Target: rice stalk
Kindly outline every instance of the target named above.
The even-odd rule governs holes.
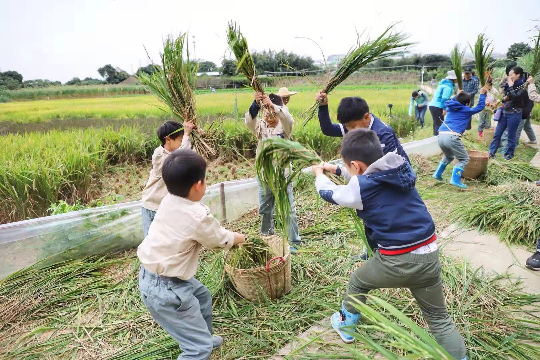
[[[508,182],[517,181],[529,181],[533,182],[540,179],[540,170],[532,165],[528,162],[502,162],[495,160],[493,160],[488,163],[487,173],[482,180],[489,185],[500,185]]]
[[[409,46],[413,44],[405,41],[410,37],[400,32],[393,32],[396,24],[392,24],[386,28],[386,30],[374,40],[366,39],[363,42],[359,36],[356,46],[350,50],[346,56],[339,65],[335,72],[322,91],[328,94],[352,74],[368,64],[377,60],[401,54]],[[313,106],[306,111],[307,116],[303,123],[304,127],[314,116],[321,102],[316,102]]]
[[[297,142],[290,141],[280,138],[271,138],[265,140],[256,161],[256,167],[258,178],[264,186],[271,190],[275,198],[275,205],[276,217],[284,233],[283,237],[287,237],[290,216],[292,216],[292,210],[287,193],[287,188],[297,176],[301,173],[303,169],[315,165],[319,164],[323,161],[313,150],[307,149]],[[347,209],[347,211],[353,219],[354,227],[358,235],[362,240],[368,252],[372,253],[366,239],[362,222],[356,215],[354,209]],[[326,174],[332,181],[338,184],[343,184],[343,179],[333,174]]]
[[[482,87],[485,86],[487,80],[490,76],[490,71],[489,60],[494,49],[491,42],[484,33],[480,33],[477,38],[474,48],[469,44],[472,53],[474,54],[477,73]]]
[[[531,246],[535,244],[540,235],[540,190],[534,184],[523,182],[516,182],[509,184],[497,186],[496,194],[470,202],[466,202],[456,207],[452,212],[453,218],[466,226],[477,228],[482,231],[496,233],[502,242],[523,244]]]
[[[254,91],[264,94],[264,89],[258,80],[254,62],[249,50],[246,38],[244,37],[236,23],[231,21],[228,26],[227,38],[228,44],[236,59],[237,70],[243,73],[246,77]],[[263,117],[276,118],[277,116],[273,107],[259,102],[259,106],[263,109]]]
[[[243,244],[232,248],[229,254],[228,261],[228,265],[236,269],[247,269],[266,266],[269,260],[276,256],[268,244],[264,240],[259,237],[249,237],[247,241]]]
[[[463,89],[462,66],[462,62],[464,54],[464,51],[460,51],[460,47],[456,44],[451,52],[450,56],[453,69],[457,78],[458,89],[461,90]]]
[[[141,82],[147,85],[152,93],[179,119],[182,124],[185,122],[190,121],[197,125],[194,91],[198,64],[190,61],[187,34],[184,33],[176,38],[170,36],[165,40],[163,52],[160,54],[161,60],[161,67],[155,66],[155,72],[151,75],[141,72],[138,78]],[[203,134],[197,126],[192,133],[194,139],[193,145],[197,152],[206,158],[210,158],[216,154],[215,150],[203,139]]]

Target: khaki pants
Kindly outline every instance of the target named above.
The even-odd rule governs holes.
[[[431,332],[439,344],[456,359],[460,360],[465,358],[466,352],[464,341],[447,311],[443,291],[440,273],[439,252],[435,251],[427,254],[416,254],[410,253],[392,256],[381,255],[377,250],[373,257],[359,267],[352,275],[349,282],[347,293],[344,300],[344,306],[348,312],[358,313],[357,309],[353,306],[355,298],[361,301],[367,301],[365,295],[371,290],[382,288],[409,288],[413,296],[418,303]]]

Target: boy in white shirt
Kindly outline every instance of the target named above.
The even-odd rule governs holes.
[[[221,248],[228,250],[233,246],[244,242],[246,236],[224,229],[210,213],[209,209],[200,202],[206,191],[206,163],[201,156],[189,149],[179,149],[169,154],[162,167],[162,177],[168,192],[161,202],[147,236],[138,248],[137,254],[141,263],[139,278],[139,288],[143,301],[154,320],[178,342],[182,351],[178,359],[208,359],[213,349],[221,345],[223,341],[221,337],[212,335],[212,298],[208,289],[194,277],[198,268],[199,254],[202,246],[210,249]]]
[[[191,122],[185,122],[183,125],[177,122],[171,121],[167,121],[158,128],[157,135],[161,142],[161,146],[157,147],[154,152],[152,158],[152,169],[150,173],[148,181],[142,193],[142,209],[143,231],[144,238],[148,235],[148,230],[155,216],[157,210],[162,200],[167,194],[167,190],[165,184],[162,179],[161,169],[164,161],[171,152],[179,148],[184,148],[191,149],[190,135],[195,125]]]

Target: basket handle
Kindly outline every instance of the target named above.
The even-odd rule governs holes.
[[[271,258],[267,263],[265,269],[267,273],[267,279],[268,279],[270,294],[272,298],[273,292],[272,285],[270,275],[268,274],[269,272],[270,267],[274,261],[275,260],[279,260],[279,263],[285,263],[285,261],[282,256],[278,256],[278,257]],[[286,280],[285,271],[284,272],[284,281]]]

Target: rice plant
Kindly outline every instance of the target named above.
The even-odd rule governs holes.
[[[463,89],[462,66],[462,64],[464,53],[464,51],[460,51],[460,47],[456,44],[451,52],[450,56],[453,69],[457,78],[458,89],[461,90]]]
[[[470,202],[466,202],[456,207],[452,212],[453,218],[467,226],[498,234],[501,241],[511,243],[523,244],[531,246],[540,238],[540,191],[534,184],[523,182],[514,182],[514,183],[502,185],[497,188],[495,194]]]
[[[500,185],[508,182],[517,181],[529,181],[534,182],[540,179],[540,170],[532,165],[528,162],[502,162],[493,160],[488,163],[486,175],[484,176],[483,181],[489,185]]]
[[[266,266],[269,260],[276,256],[268,244],[264,240],[259,237],[249,237],[247,241],[243,244],[232,248],[229,254],[228,261],[229,266],[236,269],[247,269]]]
[[[324,87],[322,91],[328,94],[332,91],[352,74],[371,62],[400,54],[413,43],[406,42],[409,36],[400,32],[394,32],[395,24],[386,27],[386,30],[374,40],[367,39],[363,41],[359,36],[357,44],[353,49],[352,48],[341,62],[331,78]],[[311,108],[306,111],[307,115],[304,125],[313,118],[320,103],[316,102]]]
[[[272,138],[264,140],[262,148],[256,160],[256,167],[258,178],[264,186],[271,190],[275,198],[275,205],[276,217],[283,230],[285,238],[288,231],[288,220],[291,216],[292,210],[287,194],[287,188],[292,181],[301,173],[303,169],[315,165],[319,164],[323,161],[313,150],[307,149],[299,143],[279,138]],[[363,225],[353,209],[346,208],[346,210],[353,220],[353,225],[358,235],[363,242],[368,252],[372,253],[366,239]],[[342,178],[332,174],[326,174],[336,183],[343,184]]]
[[[490,69],[489,60],[493,52],[493,48],[492,44],[484,33],[478,35],[474,48],[469,45],[472,53],[474,54],[477,73],[482,87],[485,86],[486,82],[490,75]]]
[[[258,80],[254,62],[249,50],[246,38],[242,34],[239,27],[235,23],[231,21],[228,26],[227,38],[228,44],[236,59],[237,70],[244,74],[249,82],[254,91],[264,94],[264,89]],[[259,103],[263,110],[264,117],[277,118],[273,106]]]
[[[187,34],[182,34],[176,38],[170,36],[165,40],[163,52],[161,54],[161,67],[155,66],[154,73],[150,75],[143,72],[139,74],[138,79],[149,87],[151,92],[179,119],[181,123],[191,121],[197,125],[194,90],[198,65],[190,61],[187,37]],[[207,158],[214,156],[217,152],[203,139],[201,131],[196,128],[192,135],[194,139],[193,145],[197,152]]]

